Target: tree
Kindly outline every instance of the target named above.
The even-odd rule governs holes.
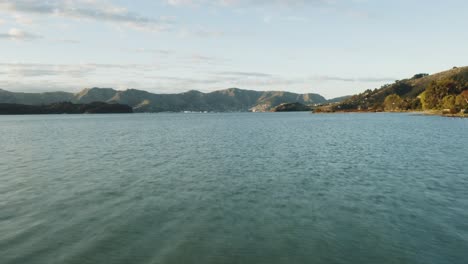
[[[392,89],[392,93],[396,94],[400,96],[402,96],[406,94],[412,90],[413,88],[413,86],[406,82],[402,81],[399,82],[393,85]]]
[[[454,80],[448,79],[443,79],[441,80],[432,82],[426,89],[423,96],[424,100],[423,105],[424,109],[435,109],[443,107],[442,99],[448,95],[455,94],[457,89],[457,84]]]
[[[467,104],[468,104],[468,90],[464,90],[461,94],[461,95]]]
[[[442,101],[442,105],[443,109],[450,109],[451,112],[455,112],[456,110],[456,97],[453,95],[448,95],[444,97]]]
[[[399,96],[396,94],[392,94],[388,96],[387,96],[384,101],[384,109],[387,111],[394,111],[399,110],[403,102],[403,101],[400,96]]]
[[[416,98],[412,99],[409,103],[409,108],[413,110],[421,110],[422,108],[422,104],[420,98]]]
[[[423,110],[428,110],[429,108],[429,106],[426,100],[426,91],[422,92],[418,97],[420,99],[421,105]]]
[[[427,76],[430,74],[424,73],[420,73],[415,75],[414,75],[412,79],[419,79]]]
[[[468,89],[461,93],[461,94],[457,96],[455,100],[455,104],[458,109],[467,109],[468,107]]]

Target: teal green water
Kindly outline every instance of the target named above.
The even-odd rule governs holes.
[[[359,263],[468,264],[468,119],[459,119],[403,114],[352,114],[314,115],[306,113],[244,114],[180,114],[0,116],[0,264],[105,263]]]

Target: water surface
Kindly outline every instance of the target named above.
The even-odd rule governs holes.
[[[335,114],[283,113],[267,114],[237,113],[233,114],[169,114],[0,116],[0,263],[44,263],[273,263],[359,263],[468,264],[468,120],[404,114]]]

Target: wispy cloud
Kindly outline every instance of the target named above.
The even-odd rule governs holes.
[[[121,49],[124,51],[137,54],[144,54],[144,56],[150,55],[154,55],[155,58],[157,58],[158,64],[164,64],[166,68],[168,67],[172,68],[190,69],[190,71],[198,70],[202,65],[211,66],[217,65],[218,66],[225,64],[230,61],[230,59],[214,56],[209,56],[205,54],[193,53],[185,53],[180,51],[168,49],[136,48],[138,49]]]
[[[58,39],[54,41],[64,43],[71,44],[78,44],[82,42],[80,40],[72,39]]]
[[[139,48],[137,49],[127,49],[127,51],[137,53],[148,53],[162,55],[168,55],[173,53],[174,52],[169,50],[163,49],[153,49],[143,48]]]
[[[240,72],[232,71],[228,71],[226,72],[220,72],[216,73],[217,75],[226,76],[232,76],[249,77],[273,77],[273,74],[254,72]]]
[[[21,41],[27,41],[31,40],[38,39],[42,38],[42,36],[37,34],[32,33],[15,28],[11,28],[7,33],[0,33],[0,39],[16,40]]]
[[[313,80],[324,81],[328,81],[349,82],[367,82],[372,83],[387,82],[391,82],[396,80],[398,78],[384,77],[375,78],[373,77],[354,77],[356,78],[349,77],[329,76],[324,75],[326,76],[314,76],[310,78]]]
[[[198,28],[184,29],[180,30],[178,35],[182,38],[189,37],[210,38],[217,38],[225,36],[226,34],[224,31],[220,30],[213,30],[205,28],[200,27],[196,27]]]
[[[202,54],[194,54],[190,56],[189,56],[187,60],[190,62],[198,64],[198,63],[217,64],[222,63],[226,61],[226,59],[219,58],[217,57],[201,55]]]
[[[23,25],[29,25],[33,24],[33,19],[29,16],[22,14],[24,15],[18,14],[14,14],[13,16],[16,23]]]
[[[179,74],[174,74],[174,68],[179,69],[186,67],[189,61],[181,60],[179,64],[169,66],[173,70],[168,70],[167,65],[163,66],[151,64],[108,64],[96,63],[74,64],[46,64],[24,63],[0,63],[0,86],[7,90],[20,91],[50,91],[59,90],[75,92],[82,88],[95,86],[122,89],[132,88],[147,90],[155,92],[182,92],[193,89],[201,90],[206,92],[231,87],[258,90],[283,90],[309,92],[319,92],[326,95],[327,91],[322,87],[352,87],[356,85],[367,87],[378,87],[381,83],[392,82],[395,78],[365,77],[355,77],[320,75],[286,76],[274,73],[250,71],[215,71],[211,68],[203,69],[202,64],[220,63],[218,58],[199,55],[184,58],[199,61],[197,67],[193,67],[193,72],[187,72]],[[227,65],[218,65],[223,68]]]
[[[56,77],[62,75],[68,77],[83,77],[84,75],[93,71],[93,67],[86,65],[71,65],[37,64],[11,63],[0,63],[0,68],[4,69],[7,74],[12,77],[21,78],[27,78],[44,77],[51,76]]]
[[[61,77],[81,78],[100,70],[115,70],[129,72],[143,72],[151,70],[153,71],[159,69],[159,65],[141,64],[101,64],[97,63],[75,64],[46,64],[24,63],[0,63],[0,68],[8,75],[13,77],[22,78],[49,77],[56,77],[63,76]]]
[[[73,64],[59,64],[13,63],[0,63],[0,71],[4,74],[15,75],[18,77],[27,77],[50,76],[64,75],[74,77],[82,77],[87,74],[100,70],[118,70],[129,71],[133,70],[142,74],[149,71],[153,72],[161,68],[161,65],[147,64],[109,64],[95,63]],[[382,77],[350,77],[322,75],[306,76],[291,78],[286,78],[275,74],[259,72],[239,71],[221,71],[217,72],[204,72],[202,76],[211,83],[217,80],[220,82],[228,80],[231,81],[238,81],[247,80],[250,82],[255,79],[260,83],[303,83],[313,81],[357,82],[367,82],[371,83],[390,82],[394,81],[398,78]],[[201,63],[217,62],[224,61],[216,57],[212,57],[194,54],[186,59]],[[184,80],[183,76],[176,79],[171,77],[174,80]],[[155,52],[159,52],[157,49]]]
[[[228,7],[237,6],[252,6],[273,5],[290,6],[294,6],[308,4],[330,4],[334,2],[330,0],[163,0],[170,5],[177,6],[190,6],[211,5],[224,6]]]
[[[275,74],[256,72],[247,72],[226,71],[222,72],[216,72],[201,75],[205,77],[196,78],[180,76],[175,77],[169,76],[158,76],[157,79],[167,81],[174,87],[198,87],[202,86],[207,92],[212,87],[238,87],[252,89],[263,89],[266,87],[286,87],[290,86],[303,87],[310,87],[322,82],[355,82],[359,83],[372,82],[381,82],[393,80],[394,79],[382,78],[354,78],[325,76],[309,76],[287,77]]]
[[[160,31],[167,30],[171,25],[173,21],[173,17],[161,17],[157,19],[143,16],[137,13],[132,12],[123,7],[107,3],[100,0],[49,0],[45,1],[41,0],[2,0],[0,3],[0,11],[7,13],[15,12],[21,14],[30,14],[35,15],[63,17],[73,19],[82,19],[98,21],[103,21],[113,23],[139,29],[154,31]]]

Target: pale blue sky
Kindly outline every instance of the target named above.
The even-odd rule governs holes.
[[[0,89],[16,91],[49,91],[60,90],[76,92],[86,87],[111,87],[119,89],[135,88],[162,93],[176,93],[194,89],[206,92],[232,87],[259,90],[284,90],[302,93],[313,92],[329,97],[353,94],[423,72],[432,73],[467,64],[468,22],[468,2],[460,0],[442,1],[396,0],[392,1],[352,0],[136,0],[0,0]]]

